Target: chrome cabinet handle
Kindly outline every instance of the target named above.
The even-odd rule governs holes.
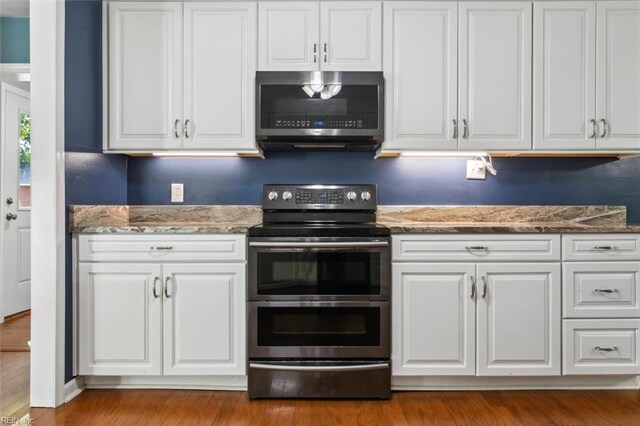
[[[616,249],[616,246],[594,246],[594,249],[597,250],[611,251]]]
[[[170,295],[168,290],[169,284],[169,282],[171,278],[170,276],[167,276],[165,280],[164,289],[164,294],[166,298],[171,298],[171,293]]]
[[[607,123],[605,119],[601,119],[600,122],[602,125],[602,132],[600,136],[600,138],[605,138],[608,132],[608,127]]]
[[[481,278],[483,282],[483,291],[482,298],[486,298],[486,297],[488,290],[487,280],[485,276],[482,276]]]
[[[328,54],[327,43],[324,43],[323,51],[324,57],[324,62],[327,63]]]
[[[190,121],[191,120],[187,119],[184,124],[184,132],[185,138],[189,139],[189,125]]]
[[[465,246],[465,249],[469,251],[486,250],[484,251],[488,250],[488,247],[486,246]]]
[[[175,247],[171,246],[153,246],[149,249],[156,251],[166,251],[171,250]]]
[[[178,125],[180,122],[179,118],[178,120],[177,118],[174,123],[174,134],[176,139],[178,139],[180,136],[178,132]]]
[[[156,276],[154,279],[153,288],[153,295],[156,300],[159,296],[157,285],[160,280],[160,277]]]
[[[589,138],[591,139],[595,139],[597,135],[597,123],[595,119],[591,119],[590,121],[589,119],[591,126],[591,130],[592,130],[591,134]]]
[[[604,293],[606,294],[617,293],[620,291],[617,289],[595,289],[594,291],[598,293]]]
[[[453,131],[452,139],[454,139],[454,140],[458,138],[458,124],[456,119],[452,119]]]
[[[464,119],[462,120],[463,124],[463,131],[462,138],[465,139],[468,137],[468,124],[466,119]]]
[[[313,62],[316,63],[317,63],[317,43],[314,43],[313,46]]]
[[[470,279],[472,283],[471,291],[471,295],[470,298],[473,299],[475,298],[476,290],[476,278],[473,276],[471,276]]]
[[[6,220],[9,221],[15,220],[19,217],[15,214],[11,213],[7,213],[6,216]]]
[[[617,346],[609,347],[605,347],[595,346],[594,349],[599,351],[606,352],[610,352],[617,351],[619,348]]]

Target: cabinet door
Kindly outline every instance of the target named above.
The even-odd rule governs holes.
[[[457,112],[457,2],[384,2],[384,71],[386,82],[386,134],[383,149],[390,150],[433,149],[457,149],[458,133],[456,128]]]
[[[163,289],[164,297],[163,319],[164,323],[164,375],[245,375],[246,366],[245,285],[245,263],[211,263],[209,264],[167,264],[163,266],[164,285]]]
[[[532,49],[531,16],[532,4],[523,2],[466,2],[459,5],[460,16],[459,45],[460,49],[459,94],[459,118],[462,122],[459,147],[468,150],[531,150],[531,59]]]
[[[595,78],[596,6],[595,2],[535,2],[534,7],[534,112],[533,144],[535,149],[552,150],[564,150],[568,149],[585,150],[594,149],[596,144],[595,101]]]
[[[259,2],[259,12],[258,53],[258,69],[264,71],[307,71],[318,70],[320,65],[319,26],[319,2]]]
[[[108,150],[146,150],[179,148],[182,142],[182,3],[138,2],[116,3],[108,3],[109,11],[109,134]]]
[[[349,2],[321,2],[321,44],[322,52],[321,69],[333,71],[380,71],[382,67],[382,3],[378,1],[353,1]]]
[[[162,333],[161,266],[157,264],[89,263],[80,263],[79,268],[78,297],[79,315],[79,374],[86,375],[160,375],[162,370],[161,357]]]
[[[185,149],[255,150],[254,117],[254,82],[256,65],[257,9],[256,3],[239,3],[184,3],[184,117],[185,121],[184,144]]]
[[[405,264],[393,263],[392,295],[392,375],[475,375],[475,295],[472,290],[475,268],[474,263],[446,264],[410,263]]]
[[[479,376],[509,376],[514,375],[529,376],[560,375],[561,326],[560,263],[514,263],[512,264],[477,264],[479,278],[477,320],[477,370]]]
[[[596,114],[599,126],[599,138],[597,142],[597,149],[640,149],[640,1],[618,1],[614,2],[597,2],[597,77]]]

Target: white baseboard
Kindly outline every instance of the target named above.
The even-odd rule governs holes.
[[[64,385],[64,402],[66,403],[70,401],[83,392],[85,388],[84,377],[76,377]]]
[[[185,389],[208,390],[247,391],[247,376],[86,376],[84,381],[87,389]]]
[[[443,391],[466,390],[542,390],[601,389],[640,389],[640,383],[637,376],[627,376],[572,376],[550,377],[472,377],[438,376],[421,377],[409,376],[396,376],[391,379],[392,390],[401,391]]]

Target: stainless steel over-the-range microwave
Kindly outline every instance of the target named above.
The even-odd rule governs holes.
[[[348,150],[376,150],[384,138],[384,81],[382,72],[275,72],[256,72],[256,138],[263,150],[319,149]]]

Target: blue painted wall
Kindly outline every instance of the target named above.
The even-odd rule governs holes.
[[[29,26],[29,17],[0,17],[0,63],[30,63],[30,49]]]

